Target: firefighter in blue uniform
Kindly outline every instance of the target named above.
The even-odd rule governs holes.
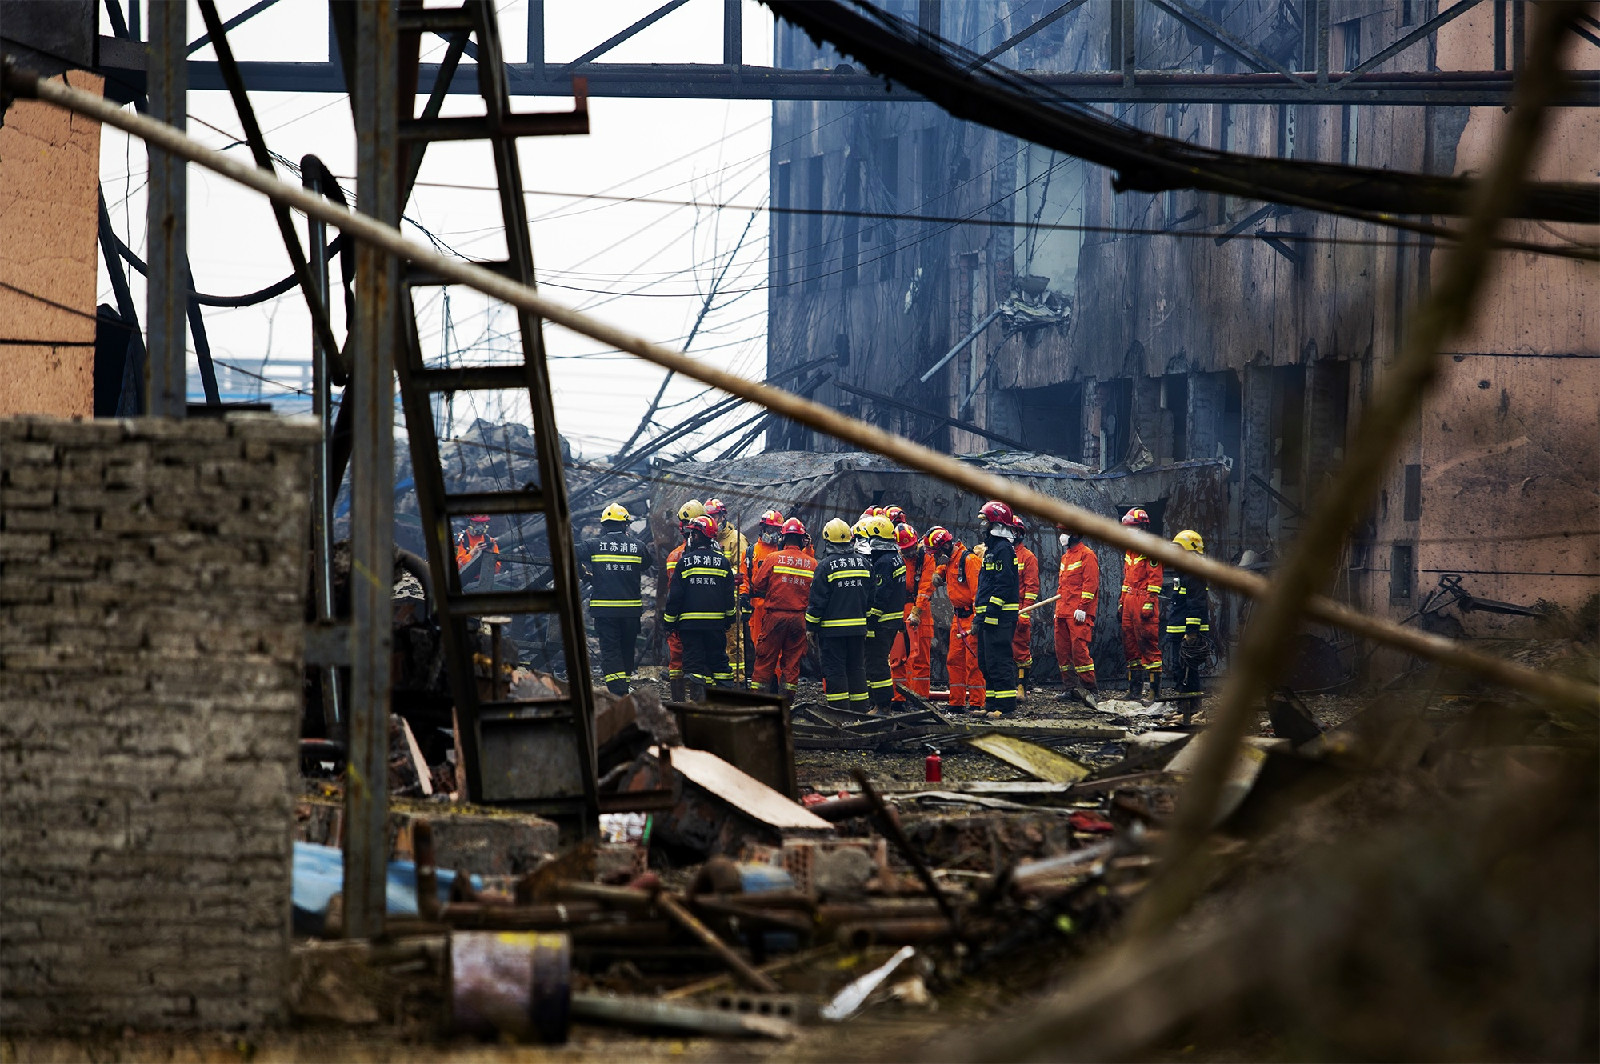
[[[664,623],[668,631],[678,633],[683,649],[683,663],[690,701],[704,701],[706,685],[730,686],[734,678],[726,651],[726,633],[736,620],[735,574],[732,565],[718,543],[718,526],[715,519],[703,514],[688,522],[684,553],[680,556],[665,605]]]
[[[823,526],[824,556],[817,562],[804,622],[817,642],[824,676],[825,698],[828,704],[864,710],[869,697],[865,665],[865,640],[874,581],[869,559],[855,550],[851,527],[837,517]]]
[[[622,506],[613,502],[602,511],[600,534],[583,545],[581,561],[591,587],[590,608],[598,638],[605,685],[613,694],[626,695],[635,664],[636,644],[641,629],[642,601],[641,582],[644,572],[654,568],[655,560],[647,545],[628,530],[634,517]]]

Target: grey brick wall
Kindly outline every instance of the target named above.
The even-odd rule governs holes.
[[[211,1028],[261,1024],[282,1017],[287,967],[293,795],[298,785],[297,748],[312,427],[259,415],[240,415],[224,420],[123,421],[0,420],[0,1029],[68,1029],[101,1026]]]

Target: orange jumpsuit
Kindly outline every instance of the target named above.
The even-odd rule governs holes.
[[[671,680],[683,677],[683,648],[678,632],[669,631],[666,635],[669,655],[668,675]],[[660,589],[658,601],[664,604],[675,575],[676,568],[686,546],[681,543],[668,554],[665,564],[666,577]]]
[[[478,536],[468,532],[462,532],[457,536],[455,555],[459,570],[471,560],[473,551],[486,541],[488,544],[487,551],[495,555],[500,553],[497,540],[487,536]],[[502,564],[497,558],[493,571],[498,575],[502,570]]]
[[[750,617],[750,633],[755,655],[759,655],[761,642],[763,637],[763,622],[766,605],[764,599],[754,595],[753,577],[758,573],[763,562],[771,555],[781,551],[781,546],[768,544],[762,540],[758,539],[751,544],[748,569],[751,580],[752,600],[752,611]]]
[[[1096,688],[1095,668],[1090,649],[1096,614],[1096,600],[1099,584],[1098,560],[1094,550],[1080,539],[1063,553],[1058,574],[1058,600],[1055,605],[1054,635],[1056,654],[1064,683],[1071,687],[1078,681],[1091,690]],[[1076,621],[1074,615],[1080,609],[1087,618],[1081,624]]]
[[[936,559],[924,552],[917,557],[903,555],[906,565],[907,602],[903,611],[905,630],[897,634],[889,659],[892,679],[925,699],[931,690],[931,653],[933,638],[931,602],[935,573],[939,567]],[[904,701],[897,692],[895,701]]]
[[[1038,557],[1030,549],[1019,543],[1014,547],[1019,569],[1020,609],[1027,609],[1038,601],[1041,588]],[[1013,637],[1013,658],[1017,665],[1020,689],[1023,673],[1033,662],[1031,639],[1032,613],[1022,613],[1018,618]]]
[[[1159,638],[1159,602],[1163,581],[1163,566],[1141,554],[1127,552],[1124,556],[1124,568],[1120,602],[1123,643],[1129,669],[1142,668],[1149,674],[1158,673],[1162,666]]]
[[[945,586],[954,611],[949,637],[947,660],[950,687],[948,703],[952,708],[983,707],[985,687],[977,659],[977,649],[972,633],[973,610],[982,559],[958,542],[944,571]]]
[[[765,618],[762,633],[758,640],[751,687],[760,687],[777,677],[790,692],[796,689],[802,660],[808,647],[805,620],[816,563],[814,557],[800,548],[773,548],[767,554],[751,580],[751,592],[757,611],[756,616]]]

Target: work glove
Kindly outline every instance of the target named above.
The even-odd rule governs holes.
[[[1190,632],[1183,637],[1182,643],[1185,648],[1191,650],[1197,650],[1201,648],[1205,645],[1205,641],[1201,635],[1197,632]]]
[[[913,609],[908,616],[908,623],[913,627],[919,626],[921,621],[921,612],[917,609]]]
[[[1073,612],[1073,618],[1076,623],[1081,624],[1087,623],[1087,616],[1085,610],[1079,609]]]
[[[752,603],[751,596],[747,593],[742,593],[739,597],[738,603],[741,610],[747,613],[752,611]]]

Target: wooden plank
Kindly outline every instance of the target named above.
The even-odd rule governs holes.
[[[1055,783],[1073,783],[1088,775],[1089,770],[1071,759],[1054,751],[1016,737],[993,733],[966,739],[967,744],[1045,781]]]
[[[674,747],[671,752],[671,766],[687,779],[759,821],[780,829],[806,829],[833,832],[834,825],[822,819],[790,799],[709,752],[685,747]],[[659,757],[659,750],[653,747],[651,753]]]

